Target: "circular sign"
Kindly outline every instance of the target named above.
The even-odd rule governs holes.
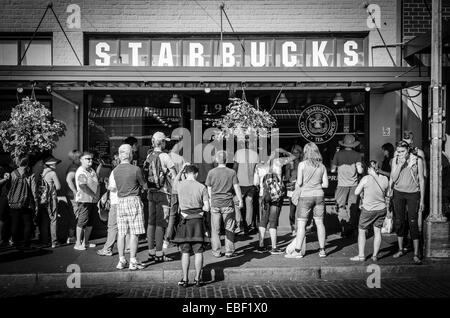
[[[298,124],[300,133],[304,139],[317,144],[321,144],[328,141],[336,134],[337,130],[338,123],[337,118],[334,112],[328,107],[324,105],[319,104],[315,104],[308,107],[301,113],[299,119]]]

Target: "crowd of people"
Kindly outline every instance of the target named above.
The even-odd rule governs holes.
[[[195,255],[195,284],[200,286],[204,252],[209,241],[213,257],[235,257],[235,235],[257,233],[259,237],[258,253],[283,254],[287,258],[299,259],[306,255],[306,231],[315,225],[319,246],[319,257],[327,257],[325,220],[326,212],[324,189],[329,186],[328,173],[317,145],[311,142],[302,147],[296,144],[288,151],[278,148],[264,161],[248,145],[234,154],[232,167],[226,164],[230,161],[226,151],[215,151],[212,155],[214,163],[187,163],[179,153],[182,146],[181,141],[166,150],[169,139],[161,131],[152,135],[152,146],[141,168],[136,162],[136,138],[126,138],[111,162],[102,157],[94,170],[94,155],[90,152],[72,151],[69,155],[71,163],[66,172],[67,201],[71,216],[66,244],[74,244],[74,250],[81,251],[96,247],[90,240],[95,212],[105,213],[102,218],[107,224],[107,236],[105,244],[96,252],[100,256],[113,256],[113,249],[116,242],[119,258],[116,269],[140,270],[146,265],[136,257],[140,237],[146,235],[148,247],[148,262],[164,262],[173,260],[166,253],[169,244],[176,244],[180,250],[183,276],[178,285],[187,286],[191,252]],[[412,134],[407,132],[395,147],[388,142],[381,147],[384,157],[380,168],[376,161],[365,162],[363,155],[354,149],[360,144],[353,135],[347,135],[339,142],[340,146],[331,163],[331,173],[338,173],[335,199],[340,235],[345,238],[357,237],[359,254],[351,257],[351,261],[365,261],[366,233],[373,230],[374,242],[371,260],[378,261],[382,235],[381,230],[386,218],[392,218],[398,239],[398,250],[393,256],[397,258],[406,254],[405,239],[409,231],[413,245],[413,263],[421,264],[420,237],[425,205],[425,189],[427,170],[423,151],[414,146]],[[56,173],[56,166],[61,161],[49,155],[32,166],[28,155],[16,159],[16,168],[10,173],[0,168],[0,231],[2,243],[26,249],[30,248],[33,235],[36,231],[42,244],[54,248],[60,245],[57,234],[59,212],[57,194],[62,185]],[[287,196],[289,203],[289,221],[294,238],[287,249],[281,249],[277,241],[277,231],[281,208]],[[270,246],[265,245],[267,227],[270,238]],[[220,234],[224,234],[225,246],[221,245]],[[6,226],[6,219],[10,219],[10,231]],[[311,217],[315,222],[308,227]],[[144,207],[148,203],[148,215]]]

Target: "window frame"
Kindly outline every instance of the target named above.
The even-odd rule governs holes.
[[[23,42],[28,43],[32,37],[32,33],[0,33],[0,41],[17,41],[17,61],[15,66],[38,66],[36,65],[24,65],[23,62],[19,64],[20,59],[23,53],[21,48]],[[54,66],[53,41],[53,33],[38,33],[33,40],[46,40],[50,41],[50,65],[45,66]],[[14,66],[12,65],[4,65],[0,63],[0,66]]]

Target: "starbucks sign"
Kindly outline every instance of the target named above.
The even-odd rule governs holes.
[[[317,144],[321,144],[328,141],[336,134],[338,122],[335,113],[328,107],[324,105],[319,104],[315,104],[308,107],[301,113],[298,123],[300,133],[304,139],[308,141],[313,142]]]

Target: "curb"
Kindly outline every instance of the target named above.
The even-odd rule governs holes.
[[[357,265],[345,266],[279,267],[247,268],[209,268],[203,270],[203,279],[210,282],[217,281],[237,282],[248,281],[291,281],[326,280],[354,280],[361,279],[365,280],[378,269],[374,263]],[[90,285],[107,284],[113,281],[117,283],[142,282],[152,282],[156,283],[175,282],[181,278],[181,269],[178,270],[157,270],[98,272],[82,272],[80,278],[82,284]],[[379,269],[381,278],[450,277],[450,262],[433,262],[429,264],[417,265],[404,264],[400,265],[380,265]],[[0,275],[0,284],[4,286],[27,285],[49,285],[66,287],[68,282],[74,280],[73,273],[41,273]],[[190,275],[194,275],[194,270],[190,270]]]

